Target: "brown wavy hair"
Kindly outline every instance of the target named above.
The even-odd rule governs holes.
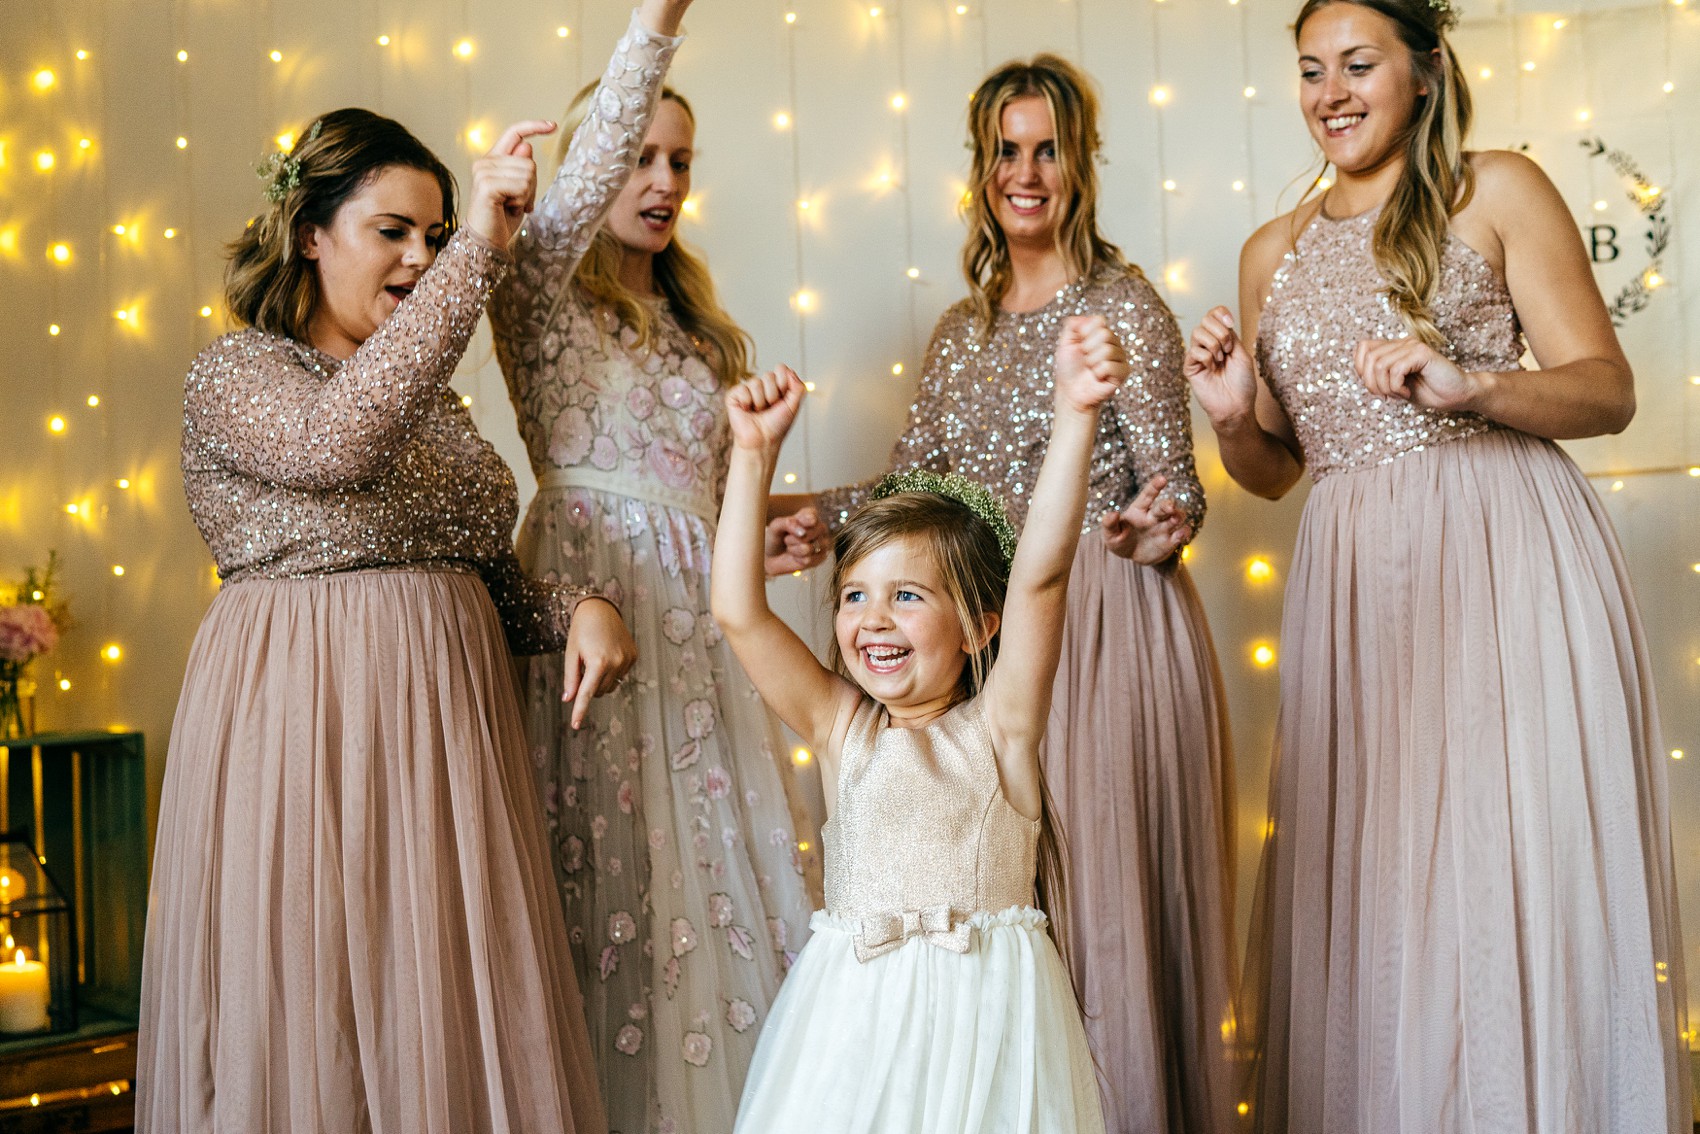
[[[1372,256],[1387,285],[1385,293],[1395,313],[1415,337],[1440,350],[1449,346],[1433,320],[1431,307],[1451,217],[1468,204],[1474,189],[1473,172],[1465,158],[1464,145],[1472,119],[1472,101],[1462,69],[1444,33],[1457,17],[1450,5],[1438,9],[1425,0],[1306,0],[1294,25],[1295,43],[1309,17],[1331,3],[1349,3],[1375,11],[1391,21],[1408,52],[1413,73],[1427,93],[1418,96],[1405,142],[1405,164],[1399,180],[1376,221],[1372,237]],[[1305,192],[1306,198],[1320,186],[1326,164]]]
[[[873,551],[902,539],[919,539],[947,588],[967,642],[981,639],[989,615],[1001,615],[1007,592],[1008,567],[994,529],[960,501],[932,493],[903,492],[871,502],[854,513],[835,535],[832,586],[834,615],[839,608],[844,581],[855,565]],[[1067,880],[1068,849],[1064,834],[1056,819],[1056,807],[1040,768],[1041,806],[1035,900],[1050,922],[1050,932],[1080,998],[1079,982],[1070,965],[1068,918],[1070,901]],[[959,679],[954,704],[977,696],[998,653],[999,635],[994,632],[970,658]],[[837,674],[854,681],[834,633],[829,646],[829,664]]]
[[[753,341],[722,307],[705,261],[682,244],[675,231],[666,247],[653,258],[654,281],[677,320],[723,385],[734,386],[752,373]],[[658,330],[652,309],[622,283],[619,274],[624,252],[620,242],[604,223],[576,268],[572,283],[592,306],[611,312],[619,326],[629,327],[636,335],[632,350],[640,354],[655,348]],[[590,97],[598,85],[590,82],[578,92],[563,118],[556,158],[557,166],[565,160],[573,135],[586,117]],[[676,103],[695,127],[696,121],[690,103],[671,87],[664,87],[660,99]]]
[[[987,200],[987,191],[997,173],[1002,147],[1001,118],[1004,108],[1015,99],[1033,96],[1046,100],[1055,132],[1057,165],[1062,192],[1067,202],[1055,242],[1073,280],[1095,276],[1105,269],[1132,270],[1119,248],[1103,237],[1095,220],[1099,189],[1096,162],[1102,144],[1098,129],[1099,101],[1086,74],[1067,61],[1053,54],[1038,54],[1030,60],[1008,61],[985,78],[971,98],[968,122],[974,159],[962,207],[969,230],[960,261],[975,315],[988,335],[1013,278],[1007,239]]]
[[[450,232],[456,226],[456,184],[453,175],[435,154],[398,122],[361,108],[346,108],[323,114],[304,129],[284,168],[295,172],[286,182],[273,163],[273,173],[261,175],[282,192],[266,211],[251,219],[244,232],[227,246],[229,258],[225,273],[225,301],[231,317],[238,322],[304,342],[320,295],[316,263],[299,256],[299,236],[303,226],[327,227],[343,204],[384,170],[396,166],[421,170],[435,176],[443,195],[443,221]]]

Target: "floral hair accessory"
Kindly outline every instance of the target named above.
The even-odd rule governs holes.
[[[1459,11],[1451,0],[1427,0],[1427,5],[1436,15],[1436,22],[1439,29],[1443,31],[1455,26],[1459,20]]]
[[[300,183],[300,146],[317,139],[322,126],[322,120],[315,120],[302,141],[288,151],[280,150],[269,154],[256,168],[256,173],[265,184],[265,196],[274,204],[281,204],[290,191],[298,187]]]
[[[997,539],[1006,568],[1012,562],[1017,542],[1017,534],[1001,501],[982,484],[955,473],[938,473],[923,469],[912,469],[886,475],[876,485],[870,495],[869,500],[878,500],[902,493],[924,493],[942,496],[960,503],[991,528]]]

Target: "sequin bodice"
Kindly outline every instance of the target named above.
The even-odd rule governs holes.
[[[188,506],[224,580],[301,577],[347,570],[453,561],[482,575],[517,652],[561,648],[571,608],[585,588],[543,583],[523,576],[511,546],[518,499],[511,471],[477,430],[448,383],[507,258],[463,230],[453,238],[407,299],[347,360],[339,361],[297,341],[251,328],[223,336],[200,352],[186,380],[182,464]]]
[[[909,423],[894,449],[888,467],[955,471],[982,482],[1004,499],[1018,528],[1024,524],[1028,501],[1048,444],[1052,424],[1054,348],[1065,318],[1077,315],[1104,315],[1128,352],[1132,373],[1101,416],[1089,474],[1088,527],[1107,509],[1125,507],[1149,478],[1160,473],[1169,481],[1163,493],[1187,513],[1196,532],[1204,518],[1205,498],[1194,469],[1188,389],[1181,374],[1182,341],[1173,315],[1144,276],[1135,271],[1109,274],[1068,286],[1047,306],[1029,313],[1001,313],[989,336],[982,337],[966,299],[947,310],[935,328]],[[820,493],[827,522],[837,528],[865,499],[872,482]]]
[[[1313,478],[1382,464],[1428,447],[1499,428],[1497,424],[1475,414],[1440,412],[1372,394],[1356,373],[1351,354],[1359,340],[1404,338],[1408,333],[1383,294],[1385,283],[1374,263],[1370,243],[1377,211],[1335,221],[1319,213],[1275,274],[1259,325],[1257,361],[1291,422]],[[1435,323],[1451,345],[1448,356],[1464,370],[1508,371],[1518,369],[1523,351],[1521,332],[1506,284],[1482,257],[1452,234],[1443,249],[1439,282],[1431,305]]]
[[[865,698],[853,717],[842,746],[837,810],[821,832],[825,854],[825,901],[828,912],[850,918],[900,917],[947,906],[953,923],[977,912],[994,912],[1033,904],[1039,822],[1022,817],[1004,797],[981,701],[975,699],[960,704],[929,725],[918,729],[890,728],[884,708]]]

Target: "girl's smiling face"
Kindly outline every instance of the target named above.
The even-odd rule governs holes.
[[[965,636],[955,600],[920,536],[903,536],[875,548],[844,571],[835,614],[835,637],[853,682],[891,711],[895,719],[930,718],[957,702],[963,669],[983,642],[972,642]],[[996,631],[996,615],[992,616],[987,638]]]
[[[1357,3],[1337,2],[1319,8],[1304,22],[1298,38],[1301,104],[1309,130],[1328,161],[1344,174],[1368,175],[1403,157],[1405,141],[1416,116],[1419,98],[1428,93],[1394,22],[1379,12]]]

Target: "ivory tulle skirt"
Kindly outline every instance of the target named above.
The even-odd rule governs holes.
[[[298,580],[240,582],[221,590],[196,636],[176,717],[162,795],[147,927],[138,1083],[138,1130],[146,1134],[484,1134],[598,1134],[605,1130],[566,934],[552,886],[503,632],[480,579],[457,571],[384,570]]]
[[[1241,1128],[1235,1108],[1243,1095],[1243,1071],[1234,1061],[1234,789],[1232,755],[1219,669],[1204,611],[1184,565],[1161,571],[1117,557],[1093,531],[1081,539],[1070,578],[1066,629],[1045,742],[1045,773],[1069,847],[1070,917],[1066,942],[1075,972],[1082,976],[1088,1031],[1101,1072],[1106,1125],[1115,1134],[1224,1134]]]
[[[863,964],[854,955],[855,922],[822,912],[813,914],[811,937],[779,992],[752,1062],[737,1120],[738,1134],[805,1131],[809,1134],[1096,1134],[1104,1129],[1091,1059],[1073,992],[1041,912],[1022,908],[971,917],[975,931],[969,953],[958,954],[916,938]]]
[[[1675,901],[1666,776],[1644,643],[1625,568],[1601,504],[1572,462],[1553,444],[1506,429],[1317,481],[1305,508],[1286,597],[1277,760],[1271,787],[1273,835],[1265,849],[1244,1000],[1262,1047],[1254,1114],[1259,1129],[1307,1134],[1643,1133],[1691,1129],[1683,961]]]

